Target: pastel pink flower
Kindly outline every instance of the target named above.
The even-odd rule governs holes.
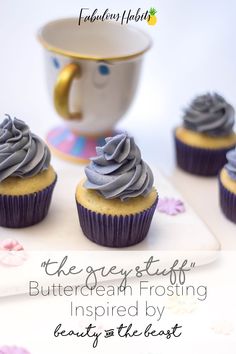
[[[7,239],[3,240],[0,244],[0,250],[13,251],[19,251],[24,250],[23,246],[16,240],[10,239]]]
[[[4,239],[0,244],[0,264],[7,266],[19,266],[23,264],[27,259],[27,255],[24,250],[23,246],[17,241],[12,239]]]
[[[30,354],[30,352],[23,348],[14,346],[3,346],[1,347],[0,348],[0,354]]]
[[[168,198],[166,197],[164,198],[160,198],[158,202],[157,209],[159,212],[167,214],[172,216],[185,212],[185,208],[184,203],[180,200],[172,198]]]

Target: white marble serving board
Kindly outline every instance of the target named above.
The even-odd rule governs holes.
[[[45,220],[39,224],[28,228],[20,229],[5,229],[0,227],[0,235],[1,239],[10,238],[16,239],[23,244],[26,250],[30,251],[51,250],[89,250],[93,251],[98,250],[106,250],[107,248],[97,245],[88,240],[83,234],[79,224],[76,207],[75,198],[75,189],[78,182],[84,175],[84,166],[73,165],[57,160],[53,163],[58,174],[58,181],[54,192],[53,199],[49,214]],[[217,250],[221,247],[218,242],[203,222],[198,217],[185,201],[186,212],[175,216],[170,216],[156,211],[154,217],[148,236],[144,241],[137,245],[127,248],[127,250],[133,250],[138,251],[143,250],[150,251],[154,250],[167,251],[176,251],[180,250],[187,251],[212,251]],[[179,198],[184,201],[178,192],[160,172],[154,172],[155,178],[155,185],[159,193],[159,197],[172,197]]]

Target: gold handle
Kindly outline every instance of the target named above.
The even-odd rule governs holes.
[[[79,78],[81,75],[81,70],[79,65],[74,63],[70,63],[72,64],[69,64],[61,70],[58,76],[54,89],[54,102],[55,108],[58,114],[67,120],[77,119],[81,119],[81,112],[71,113],[69,109],[69,96],[71,85],[73,81],[74,78]]]

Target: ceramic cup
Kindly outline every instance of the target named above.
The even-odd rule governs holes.
[[[53,21],[43,26],[39,32],[39,39],[44,48],[47,83],[50,95],[57,113],[65,120],[69,130],[83,135],[102,135],[113,130],[116,123],[125,113],[129,107],[137,89],[143,55],[151,46],[150,37],[137,28],[110,22],[83,22],[79,26],[77,18],[69,18]]]

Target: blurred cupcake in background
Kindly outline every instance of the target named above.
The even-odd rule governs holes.
[[[205,176],[216,176],[226,162],[226,153],[231,149],[236,146],[236,135],[233,130],[235,119],[235,113],[234,109],[223,97],[216,93],[209,93],[196,97],[191,103],[189,107],[185,110],[183,118],[183,126],[178,127],[175,131],[175,142],[177,163],[180,168],[190,173]]]
[[[227,158],[228,162],[221,171],[219,176],[220,194],[220,202],[221,208],[225,216],[230,220],[236,223],[236,148],[227,153]]]
[[[158,200],[158,196],[153,184],[153,175],[149,166],[142,160],[140,151],[133,139],[126,134],[120,134],[113,137],[106,138],[106,144],[102,147],[97,147],[97,156],[91,159],[91,163],[85,168],[85,172],[87,179],[81,181],[78,186],[76,192],[76,199],[79,218],[81,227],[85,235],[92,241],[103,246],[114,247],[124,247],[133,245],[142,241],[147,235]]]
[[[47,215],[57,177],[55,172],[50,163],[51,157],[50,152],[46,144],[36,135],[32,133],[27,125],[22,121],[16,118],[12,119],[8,115],[0,125],[0,226],[15,228],[30,226],[39,222]]]

